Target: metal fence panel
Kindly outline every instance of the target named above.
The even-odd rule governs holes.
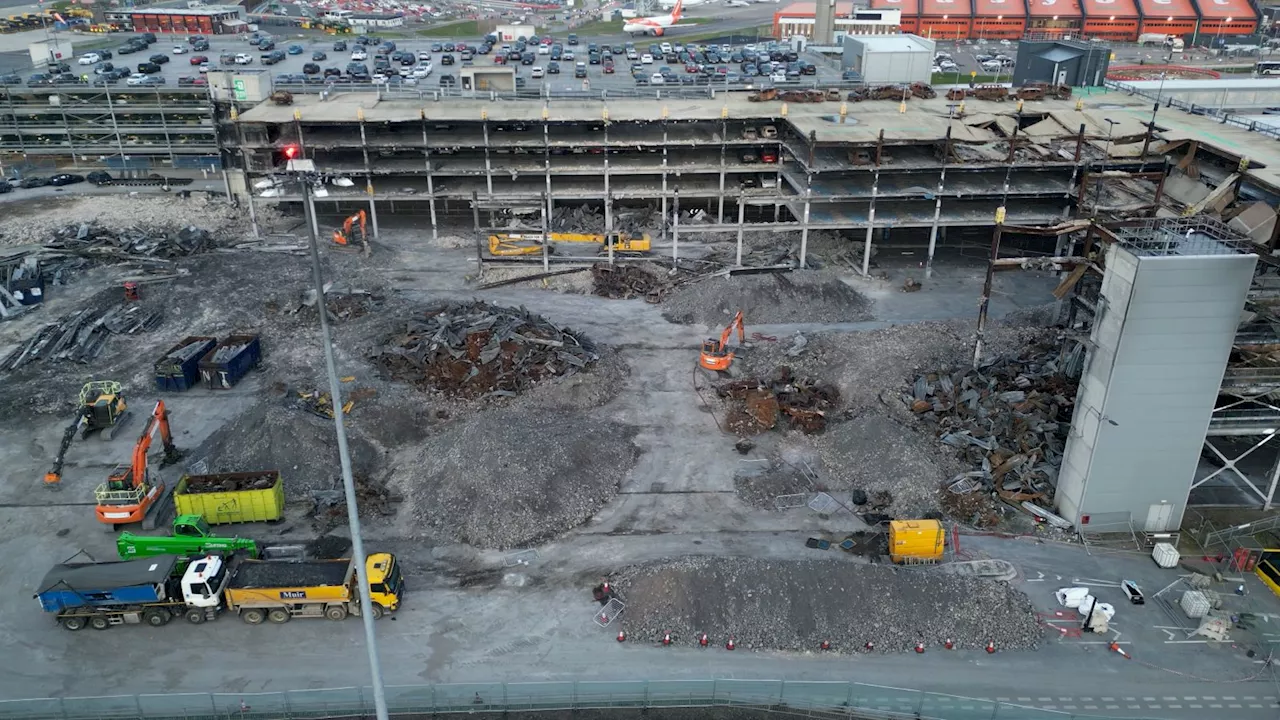
[[[0,717],[15,720],[45,720],[49,718],[59,718],[63,716],[62,702],[60,699],[49,698],[45,699],[17,700],[8,700],[0,701]]]
[[[850,692],[850,684],[842,681],[786,681],[782,683],[781,694],[781,700],[784,704],[795,707],[823,707],[834,708],[843,707],[848,700]]]
[[[676,680],[672,681],[648,681],[648,706],[653,707],[685,707],[693,705],[704,705],[714,697],[715,681],[711,680]]]
[[[649,683],[645,681],[623,681],[619,682],[599,681],[581,681],[576,684],[579,707],[645,707]]]
[[[81,698],[66,698],[63,702],[65,714],[72,717],[89,716],[97,718],[134,718],[141,715],[138,696],[100,696]]]
[[[145,717],[164,717],[205,718],[218,716],[219,712],[212,696],[208,693],[171,694],[170,695],[152,694],[138,696],[138,706]]]
[[[770,680],[730,680],[715,680],[714,696],[716,704],[725,705],[777,705],[782,699],[782,682]]]

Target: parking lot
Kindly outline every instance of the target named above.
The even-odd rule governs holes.
[[[110,49],[112,57],[96,64],[79,65],[80,54],[70,61],[61,82],[120,85],[147,82],[166,86],[203,85],[202,73],[208,70],[232,68],[270,73],[274,86],[294,90],[332,86],[395,86],[431,90],[456,86],[461,68],[507,65],[515,69],[518,87],[527,90],[618,90],[657,85],[746,87],[787,84],[805,87],[839,83],[842,77],[836,64],[813,53],[789,53],[783,45],[681,45],[676,38],[583,39],[572,46],[566,36],[519,51],[513,42],[500,44],[481,55],[483,39],[395,39],[395,49],[387,48],[385,64],[379,62],[379,40],[370,36],[323,37],[273,36],[274,45],[267,52],[249,42],[249,35],[208,37],[208,50],[194,50],[187,37],[160,37],[144,50],[121,55],[121,51],[132,35],[122,35]],[[6,75],[8,85],[31,85],[32,73]],[[135,77],[139,64],[154,61],[158,67],[143,67],[151,81]],[[115,79],[103,74],[108,62],[115,70]],[[755,66],[751,76],[744,72],[749,64]],[[757,52],[755,64],[746,59]]]

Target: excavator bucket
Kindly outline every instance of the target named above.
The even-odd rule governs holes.
[[[349,244],[347,237],[339,230],[335,230],[333,234],[333,241],[335,244],[345,246]]]

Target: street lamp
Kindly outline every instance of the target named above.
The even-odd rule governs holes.
[[[1146,165],[1147,153],[1150,143],[1155,131],[1155,124],[1156,118],[1161,101],[1163,89],[1168,73],[1168,67],[1171,62],[1174,51],[1171,46],[1164,60],[1164,68],[1161,73],[1157,96],[1153,104],[1153,109],[1151,118],[1148,124],[1148,131],[1145,138],[1141,158],[1142,163],[1141,171],[1145,173]]]
[[[1234,17],[1227,17],[1224,23],[1219,23],[1215,35],[1214,48],[1218,50],[1218,44],[1220,40],[1220,36],[1224,25],[1228,25],[1232,23]],[[1221,52],[1219,49],[1219,58],[1221,58]]]
[[[318,249],[315,212],[311,195],[311,186],[318,178],[314,161],[302,158],[300,146],[290,145],[283,149],[287,172],[301,184],[310,243],[313,279],[318,300],[320,327],[331,398],[335,409],[334,419],[354,562],[360,563],[361,571],[356,573],[366,647],[370,666],[376,720],[388,720],[389,715],[376,643],[376,636],[371,609],[373,605],[370,594],[369,579],[363,569],[366,556],[364,551],[351,460],[343,418],[340,381],[337,373],[324,296],[325,292]]]

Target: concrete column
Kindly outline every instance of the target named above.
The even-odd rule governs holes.
[[[801,219],[802,231],[800,244],[799,265],[800,268],[806,268],[807,245],[809,230],[811,202],[812,195],[811,190],[811,186],[807,182],[802,221]]]
[[[552,206],[552,199],[550,195],[546,195],[544,204],[542,202],[541,215],[542,252],[543,268],[544,272],[549,271],[549,225],[551,220]]]
[[[662,217],[660,233],[664,241],[667,237],[668,223],[668,204],[667,200],[668,194],[668,147],[667,143],[668,137],[668,129],[665,117],[662,124],[663,138],[661,176],[662,183],[661,192],[661,209]]]
[[[679,226],[679,215],[680,209],[679,192],[678,188],[674,191],[673,202],[672,231],[672,256],[673,262],[678,262]]]
[[[875,220],[875,206],[878,193],[878,185],[879,171],[877,170],[874,178],[868,217],[868,225],[865,237],[864,249],[862,267],[862,275],[865,277],[869,276],[869,265],[872,245]]]
[[[1266,496],[1264,499],[1263,508],[1264,511],[1270,511],[1273,505],[1278,481],[1280,481],[1280,452],[1278,452],[1270,472],[1270,479]]]
[[[370,217],[372,227],[373,237],[376,239],[380,237],[378,217],[375,198],[369,197]]]
[[[931,226],[928,251],[925,268],[925,278],[931,278],[932,274],[932,263],[935,255],[936,245],[938,234],[943,193],[944,191],[946,170],[945,165],[942,169],[936,193],[935,204],[935,212]]]
[[[491,154],[489,142],[489,130],[487,120],[482,122],[485,165],[485,172],[487,191],[491,202],[493,198],[493,180],[492,173]]]
[[[607,253],[607,262],[611,267],[614,263],[614,250],[613,235],[614,231],[613,220],[613,200],[611,194],[606,193],[604,208],[605,210],[605,234]]]
[[[741,268],[742,262],[745,220],[745,204],[743,195],[740,193],[738,197],[738,224],[736,254],[736,266]]]
[[[425,166],[432,237],[433,241],[438,240],[438,225],[434,192],[433,171],[429,146],[429,138],[427,133],[425,112],[420,112],[424,158]]]
[[[720,150],[719,188],[718,201],[717,224],[723,225],[724,221],[724,202],[726,175],[726,156],[727,126],[722,120],[722,138]]]

